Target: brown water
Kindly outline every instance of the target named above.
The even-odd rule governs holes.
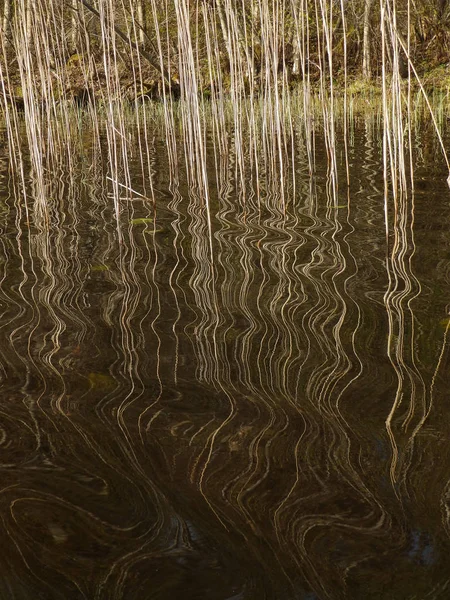
[[[71,179],[64,163],[46,174],[46,206],[39,203],[33,176],[27,180],[27,198],[5,153],[1,159],[0,360],[2,389],[0,411],[1,522],[0,599],[299,600],[345,599],[401,600],[450,598],[450,450],[448,325],[450,301],[450,198],[443,161],[427,133],[415,139],[416,192],[390,200],[386,235],[381,154],[381,131],[355,122],[349,149],[351,183],[347,194],[343,164],[339,168],[339,192],[328,178],[324,150],[317,140],[317,174],[311,180],[300,146],[295,165],[295,189],[289,179],[282,195],[279,173],[261,167],[257,182],[237,181],[234,154],[216,163],[211,145],[208,161],[211,227],[202,194],[188,186],[183,168],[171,179],[162,141],[155,140],[152,159],[156,205],[136,195],[119,199],[120,215],[114,211],[111,186],[106,186],[107,163],[89,147],[72,155]],[[137,157],[131,164],[132,187],[143,192]]]

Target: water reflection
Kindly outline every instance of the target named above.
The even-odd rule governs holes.
[[[303,142],[282,191],[273,164],[243,185],[244,156],[234,156],[233,145],[219,159],[210,148],[206,192],[182,171],[164,166],[162,143],[149,146],[153,192],[148,199],[140,179],[142,157],[130,162],[133,194],[110,182],[98,148],[89,142],[71,156],[72,178],[63,164],[35,187],[2,170],[0,279],[2,404],[0,425],[2,545],[0,596],[7,598],[188,598],[229,599],[444,598],[448,586],[449,480],[446,407],[447,335],[448,233],[439,226],[450,216],[444,182],[430,181],[428,195],[399,195],[384,208],[379,131],[372,123],[355,123],[350,151],[350,189],[336,184],[346,180],[344,164],[331,180],[325,163],[311,179]],[[326,153],[315,140],[316,159]]]

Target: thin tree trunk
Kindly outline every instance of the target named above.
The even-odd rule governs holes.
[[[11,5],[11,0],[4,0],[4,6],[2,18],[1,33],[6,45],[9,45],[11,29],[11,20],[12,16]]]
[[[72,21],[71,25],[72,51],[75,52],[78,46],[79,42],[79,26],[80,26],[78,9],[79,11],[79,5],[77,0],[72,0]]]
[[[35,0],[27,0],[26,9],[26,26],[27,38],[30,44],[34,37],[33,34],[33,24],[32,26],[33,15],[36,9]]]
[[[373,4],[373,0],[365,0],[364,14],[363,23],[363,75],[366,79],[371,77],[371,67],[370,44],[370,23],[371,11]]]
[[[230,57],[231,52],[230,45],[230,38],[228,28],[226,21],[224,8],[222,4],[221,0],[216,0],[216,4],[215,4],[219,18],[220,25],[225,45],[227,49],[227,53]]]
[[[144,0],[137,0],[137,15],[139,28],[138,31],[138,37],[140,45],[143,46],[145,45],[145,13]]]

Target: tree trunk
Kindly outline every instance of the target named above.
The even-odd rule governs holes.
[[[3,37],[5,45],[8,46],[10,41],[11,25],[11,16],[12,18],[11,9],[11,0],[4,0],[4,6],[2,18],[1,29],[1,34]]]
[[[371,12],[373,4],[373,0],[365,0],[364,12],[363,25],[363,75],[366,79],[371,77],[371,67],[370,44],[370,22]]]
[[[138,32],[138,38],[139,42],[142,47],[145,45],[145,13],[144,0],[137,0],[137,8]]]
[[[34,0],[27,0],[26,7],[26,17],[25,21],[26,25],[26,35],[29,42],[33,39],[33,28],[32,23],[33,15],[35,8],[34,4]]]
[[[80,26],[79,17],[79,5],[77,0],[72,0],[72,4],[71,33],[72,48],[71,49],[72,52],[76,52],[76,50],[79,44],[79,35],[80,31],[79,30]]]

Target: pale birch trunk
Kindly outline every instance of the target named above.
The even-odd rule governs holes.
[[[80,36],[80,31],[79,8],[79,4],[77,0],[72,0],[72,4],[71,9],[72,13],[71,22],[71,33],[72,51],[75,52],[79,44]]]
[[[27,0],[26,5],[26,20],[25,18],[26,26],[26,32],[27,38],[30,42],[33,36],[32,33],[32,20],[35,0]]]
[[[137,18],[139,27],[138,30],[138,41],[142,47],[145,45],[145,13],[144,0],[137,0]]]
[[[373,0],[365,0],[364,16],[363,21],[363,75],[366,79],[371,77],[371,66],[370,43],[370,23],[371,11],[373,3]]]
[[[11,19],[12,15],[11,6],[11,0],[4,0],[4,8],[2,18],[2,23],[1,25],[2,29],[1,33],[6,45],[9,45],[11,29]]]

